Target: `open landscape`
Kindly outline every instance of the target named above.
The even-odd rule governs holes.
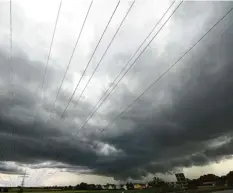
[[[124,192],[131,193],[180,193],[184,192],[191,193],[205,193],[223,191],[221,192],[232,193],[233,191],[233,171],[230,171],[227,175],[221,176],[217,176],[213,174],[206,174],[196,179],[190,179],[186,178],[184,174],[180,173],[176,174],[177,181],[173,182],[167,182],[155,176],[152,180],[147,183],[136,183],[114,184],[107,184],[103,185],[97,184],[88,184],[83,182],[74,186],[68,185],[70,186],[61,186],[39,187],[23,187],[25,178],[22,179],[22,186],[16,187],[6,187],[1,191],[10,192],[32,192],[40,193],[44,192],[45,193],[49,192],[51,193],[55,192],[68,193],[107,193],[105,192],[112,193],[126,193]]]
[[[233,193],[233,0],[207,0],[201,1],[187,0],[0,0],[0,192],[25,193],[177,193]]]

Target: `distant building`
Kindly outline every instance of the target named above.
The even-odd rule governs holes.
[[[134,184],[134,189],[139,190],[145,189],[147,186],[148,185],[142,184]]]
[[[127,190],[127,186],[123,184],[117,184],[116,187],[117,190]]]

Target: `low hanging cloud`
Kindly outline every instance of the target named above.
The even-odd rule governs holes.
[[[18,167],[11,164],[6,164],[8,163],[1,162],[0,165],[0,172],[3,174],[19,175],[21,175],[25,173],[23,170]]]
[[[232,2],[184,2],[158,37],[140,58],[114,91],[85,126],[81,131],[80,129],[97,101],[104,91],[99,88],[99,82],[106,78],[104,84],[109,85],[134,50],[129,48],[123,54],[118,48],[120,39],[123,46],[131,43],[126,37],[132,35],[135,30],[125,33],[131,29],[141,29],[143,34],[147,34],[149,30],[142,30],[140,25],[132,19],[138,11],[132,11],[131,23],[126,26],[110,55],[102,65],[84,95],[76,106],[76,100],[79,95],[73,97],[66,111],[66,118],[61,117],[78,81],[81,76],[80,69],[76,71],[69,71],[57,99],[54,104],[64,72],[65,67],[58,67],[59,57],[52,58],[46,74],[45,84],[41,92],[44,71],[46,66],[39,57],[38,60],[29,58],[30,53],[19,52],[13,53],[11,61],[7,52],[0,50],[0,85],[1,89],[0,102],[0,148],[2,164],[0,168],[0,173],[17,174],[23,174],[22,168],[39,169],[53,169],[112,177],[119,180],[128,179],[141,179],[149,174],[175,172],[181,168],[195,166],[202,166],[225,159],[231,158],[233,152],[232,148],[233,135],[232,131],[233,99],[233,58],[231,52],[233,44],[233,38],[232,13],[225,19],[164,77],[129,109],[101,133],[102,129],[109,123],[136,98],[149,85],[157,78],[183,53],[193,44],[218,20],[233,6]],[[156,22],[144,17],[146,25],[151,26]],[[9,64],[13,67],[13,78],[11,83]],[[19,167],[10,167],[5,164],[15,162]],[[132,44],[140,43],[144,39],[140,36]],[[90,76],[94,67],[93,63],[85,78]],[[123,4],[120,13],[128,8],[129,4]],[[136,3],[135,10],[140,10],[141,5]],[[79,87],[78,92],[85,86],[85,81]],[[80,58],[76,64],[82,64],[84,59]],[[169,4],[163,6],[165,11]],[[198,18],[194,19],[198,12]],[[86,55],[80,51],[80,55]],[[216,14],[210,11],[214,10]],[[149,3],[146,8],[150,7]]]

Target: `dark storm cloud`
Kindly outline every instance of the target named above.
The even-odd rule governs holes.
[[[133,122],[132,129],[128,132],[111,136],[106,135],[102,140],[124,151],[125,156],[118,158],[111,163],[101,163],[100,168],[97,172],[108,172],[112,175],[122,178],[132,177],[133,178],[138,178],[149,173],[164,172],[171,171],[178,167],[201,166],[228,157],[233,154],[233,151],[231,147],[232,141],[218,147],[209,147],[207,146],[220,136],[227,136],[232,137],[233,111],[233,80],[232,76],[233,70],[233,58],[231,52],[233,32],[232,24],[227,24],[228,26],[225,32],[216,31],[217,36],[215,40],[213,36],[206,40],[205,44],[195,49],[191,56],[187,57],[178,68],[170,73],[144,97],[140,101],[136,106],[137,109],[133,107],[118,120],[113,128],[116,128],[123,121]],[[159,84],[165,85],[165,93],[171,96],[172,102],[169,104],[160,104],[155,97],[156,93],[160,92],[161,87]],[[143,112],[138,109],[145,109],[147,105],[148,111]],[[150,108],[147,104],[153,104],[155,108]],[[146,114],[149,117],[145,118]]]
[[[84,167],[74,166],[66,164],[59,163],[55,162],[54,163],[50,162],[51,163],[47,163],[38,165],[33,165],[30,167],[34,169],[45,168],[51,168],[66,169],[75,169],[76,167],[77,171],[79,169],[84,169]]]
[[[59,161],[66,163],[73,164],[77,163],[85,167],[95,156],[94,152],[90,150],[86,151],[88,144],[86,145],[74,136],[71,141],[71,132],[66,131],[68,125],[60,124],[58,125],[38,119],[44,114],[41,115],[41,110],[48,113],[53,106],[46,101],[39,101],[39,89],[33,90],[35,86],[39,87],[39,84],[42,80],[42,78],[44,67],[40,62],[32,61],[23,55],[19,56],[12,56],[11,65],[13,66],[15,82],[13,81],[12,85],[7,87],[6,86],[9,81],[10,72],[9,67],[9,61],[4,52],[0,52],[0,63],[1,69],[6,69],[6,71],[1,71],[1,82],[6,92],[1,93],[0,102],[1,107],[0,112],[0,132],[1,150],[2,154],[1,159],[3,161],[14,161],[19,163],[36,164],[49,160],[54,161]],[[54,87],[49,88],[60,78],[61,73],[52,67],[48,67],[48,77],[45,88],[54,98],[56,92],[53,91]],[[68,94],[64,93],[61,102],[64,106],[65,102],[64,97],[68,98]],[[42,108],[35,108],[38,104],[43,103]],[[38,116],[36,117],[36,111],[37,109]],[[30,75],[29,79],[25,78]],[[70,123],[71,127],[75,127]],[[21,86],[26,84],[26,87]],[[25,83],[30,83],[29,85]],[[37,119],[35,123],[35,118]]]
[[[1,129],[0,139],[1,141],[1,150],[2,154],[1,159],[3,161],[13,161],[22,163],[33,164],[38,164],[42,162],[50,160],[53,161],[60,161],[65,163],[74,164],[74,166],[77,162],[80,166],[84,166],[89,165],[92,160],[95,156],[94,152],[88,151],[87,147],[81,142],[77,139],[72,141],[70,140],[71,136],[67,137],[65,133],[60,133],[57,129],[51,128],[47,128],[47,130],[41,127],[40,128],[39,132],[35,130],[29,131],[33,127],[28,126],[26,129],[24,125],[20,125],[19,122],[16,128],[16,122],[12,128],[12,124],[8,125],[8,129],[6,129],[6,122]]]
[[[6,164],[6,163],[1,162],[0,165],[0,173],[7,174],[16,175],[20,175],[24,173],[23,170],[22,170],[19,168],[15,166],[11,166]]]
[[[81,126],[75,122],[75,118],[82,120],[91,109],[92,105],[88,102],[79,101],[79,109],[69,107],[65,121],[59,117],[69,97],[72,92],[63,90],[58,101],[59,106],[55,108],[54,113],[57,117],[53,119],[54,123],[49,124],[39,119],[34,122],[36,107],[40,100],[38,96],[38,88],[43,76],[44,66],[41,62],[32,61],[25,56],[14,56],[11,61],[14,67],[16,87],[7,87],[9,79],[9,70],[6,65],[8,58],[4,52],[0,52],[0,75],[1,85],[6,91],[0,98],[0,136],[2,161],[13,161],[33,169],[44,168],[53,168],[66,169],[66,171],[84,170],[107,176],[112,176],[119,180],[129,178],[138,179],[151,173],[159,173],[174,172],[178,168],[205,165],[228,157],[233,154],[232,145],[233,132],[231,128],[233,123],[233,59],[231,51],[233,44],[233,28],[229,20],[219,27],[225,31],[217,30],[199,46],[174,69],[166,76],[149,92],[138,101],[128,112],[124,114],[103,134],[94,134],[87,140],[88,136],[80,137],[71,133]],[[138,94],[141,88],[145,89],[146,85],[153,81],[167,66],[164,65],[170,60],[162,54],[157,60],[155,56],[159,50],[159,46],[155,53],[152,48],[139,63],[144,68],[128,75],[127,83],[121,84],[117,94],[109,100],[110,107],[107,115],[99,111],[101,121],[111,121],[119,111],[119,106],[126,107]],[[55,68],[49,67],[45,88],[48,96],[38,110],[41,117],[46,117],[49,110],[53,108],[53,104],[60,81],[63,74]],[[197,12],[192,11],[185,21],[181,22],[180,18],[184,19],[187,12],[181,12],[173,21],[181,28],[192,21],[197,21],[191,16]],[[179,55],[183,47],[190,42],[186,42],[180,47],[178,43],[182,43],[180,39],[175,39],[168,47],[171,53]],[[94,132],[102,128],[94,123],[89,124],[83,132]],[[93,140],[99,140],[103,144],[95,149],[91,145]],[[216,146],[212,145],[219,139],[223,144]],[[153,66],[154,62],[162,67],[157,69]],[[28,86],[27,90],[19,86],[24,84]],[[227,136],[229,141],[218,138]],[[121,53],[122,61],[127,56]],[[187,30],[188,37],[193,35]],[[107,144],[111,147],[105,147],[103,143]],[[204,22],[209,23],[210,27],[213,22]],[[10,95],[13,90],[14,96]],[[171,56],[173,62],[174,55]],[[211,20],[216,21],[215,17]],[[133,76],[135,81],[131,80]],[[138,88],[133,90],[132,87]],[[188,4],[183,9],[187,8]]]
[[[10,82],[9,78],[10,78],[12,72],[13,74],[13,83],[17,84],[21,84],[23,87],[26,83],[26,85],[31,84],[35,87],[39,87],[38,83],[41,83],[43,75],[45,70],[45,66],[42,62],[34,61],[27,57],[26,53],[19,53],[15,54],[10,60],[9,53],[7,53],[2,50],[0,50],[0,65],[1,71],[0,73],[2,81],[5,81]],[[60,74],[60,72],[50,67],[48,70],[48,75],[46,76],[48,85],[45,84],[45,87],[49,86],[49,84],[58,78]]]
[[[32,169],[59,169],[61,173],[62,172],[69,172],[76,173],[74,172],[81,174],[79,173],[86,174],[92,174],[93,170],[92,172],[88,167],[82,166],[78,166],[66,164],[64,164],[56,162],[48,162],[50,163],[46,163],[34,165],[32,165],[28,166]],[[23,166],[29,167],[27,166],[29,165],[24,165],[26,164],[22,165]]]

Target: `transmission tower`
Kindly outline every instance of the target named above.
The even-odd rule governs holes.
[[[22,180],[20,188],[18,192],[21,193],[23,192],[23,190],[25,182],[25,178],[28,177],[26,173],[26,169],[24,175],[20,176],[21,178],[22,176]]]

